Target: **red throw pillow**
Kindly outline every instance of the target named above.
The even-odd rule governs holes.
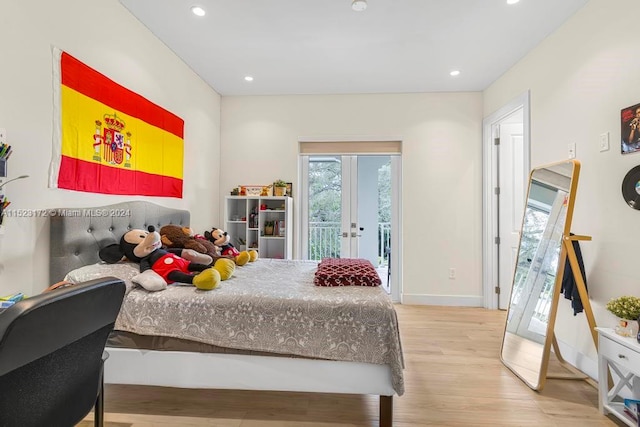
[[[324,258],[319,264],[314,279],[315,286],[350,286],[354,285],[361,286],[380,286],[381,280],[377,272],[370,261],[365,259],[347,258]]]

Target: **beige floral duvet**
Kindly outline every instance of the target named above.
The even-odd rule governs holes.
[[[404,393],[403,372],[403,359],[396,312],[388,295],[379,287],[320,287],[312,285],[318,262],[261,259],[237,268],[233,277],[221,283],[214,291],[200,291],[192,286],[172,285],[162,292],[148,292],[141,288],[132,289],[125,299],[114,329],[142,335],[166,336],[197,341],[223,347],[333,360],[350,361],[389,365],[392,372],[394,389],[399,396]]]

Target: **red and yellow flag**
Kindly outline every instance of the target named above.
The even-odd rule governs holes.
[[[54,77],[59,78],[59,92],[54,89],[57,107],[53,159],[49,186],[79,191],[112,194],[174,197],[181,198],[183,183],[183,137],[184,121],[175,115],[132,91],[125,88],[66,53],[56,49],[54,53]]]

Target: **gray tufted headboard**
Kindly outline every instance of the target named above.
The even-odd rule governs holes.
[[[146,229],[148,225],[153,225],[157,228],[167,224],[190,225],[190,215],[188,211],[164,207],[153,203],[140,201],[131,201],[101,207],[85,208],[71,208],[49,209],[50,225],[50,268],[49,277],[50,283],[55,283],[63,279],[68,272],[74,269],[100,261],[98,254],[100,249],[110,244],[118,243],[122,235],[130,229],[137,228]]]

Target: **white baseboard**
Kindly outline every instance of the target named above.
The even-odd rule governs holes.
[[[462,295],[436,295],[414,294],[405,294],[402,295],[402,303],[410,305],[426,305],[449,306],[478,307],[484,307],[484,301],[482,296]]]

